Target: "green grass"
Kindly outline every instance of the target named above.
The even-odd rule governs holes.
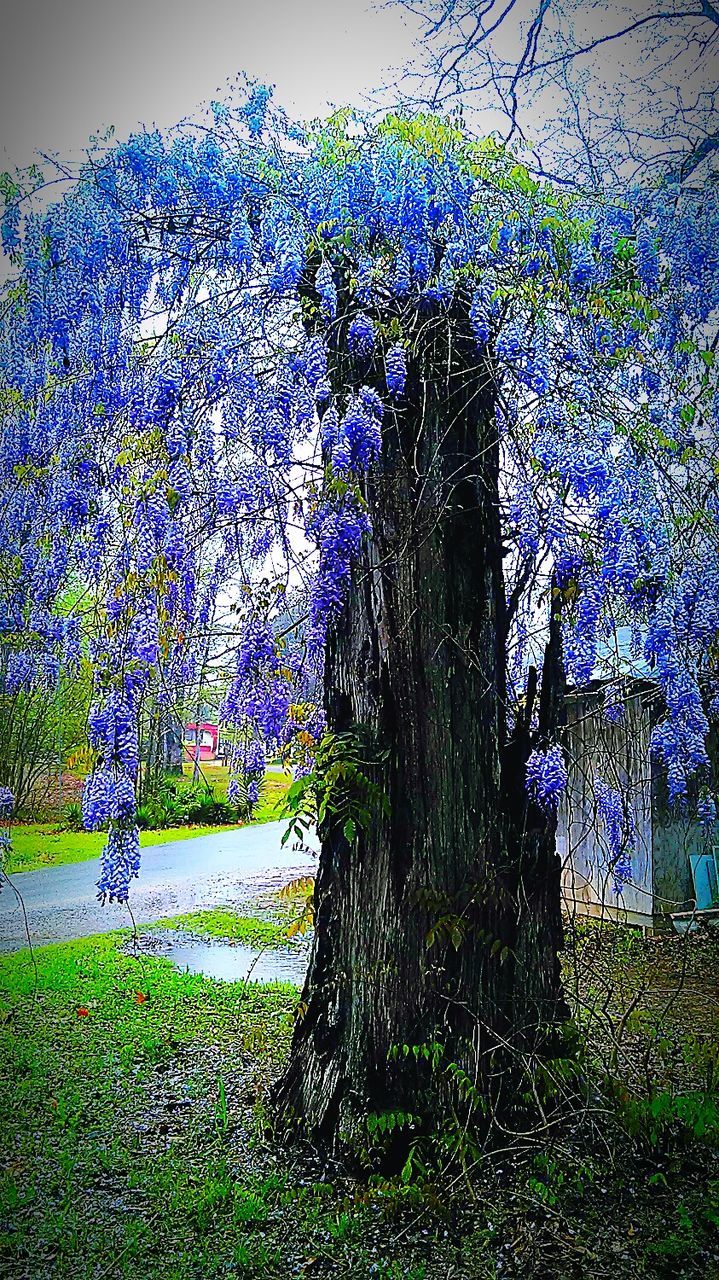
[[[318,1180],[318,1172],[285,1159],[281,1143],[267,1148],[262,1097],[283,1062],[299,994],[291,987],[218,983],[174,970],[167,961],[155,958],[134,959],[119,949],[127,935],[115,934],[0,956],[0,1273],[9,1280],[206,1280],[284,1280],[312,1273],[344,1280],[424,1280],[425,1270],[403,1242],[399,1259],[388,1256],[376,1207]]]
[[[0,957],[0,1111],[3,1133],[0,1148],[0,1271],[5,1275],[100,1277],[113,1259],[112,1277],[164,1276],[210,1275],[208,1245],[229,1266],[238,1250],[260,1257],[251,1233],[266,1215],[260,1179],[245,1156],[246,1180],[241,1185],[227,1158],[227,1144],[237,1138],[233,1091],[240,1086],[255,1095],[287,1044],[297,993],[291,987],[221,984],[174,970],[166,960],[128,957],[117,949],[124,936],[115,934]],[[244,1110],[242,1143],[246,1149],[257,1133],[257,1119],[251,1107]],[[248,1067],[247,1045],[252,1045],[255,1065]]]
[[[259,815],[269,815],[252,819],[263,821],[277,819],[276,805],[284,796],[291,781],[290,773],[271,772],[266,774],[262,784],[260,799],[255,813]],[[228,766],[204,761],[201,766],[201,778],[212,790],[217,800],[226,800],[228,787],[231,775]],[[193,774],[193,762],[184,761],[183,774],[186,779],[191,779]]]
[[[11,829],[12,848],[6,859],[5,870],[10,874],[83,861],[99,857],[106,841],[105,832],[75,832],[63,830],[55,823],[29,823],[15,826]],[[268,775],[263,784],[259,801],[250,824],[255,825],[277,820],[279,806],[289,784],[289,776]],[[232,829],[232,827],[187,826],[140,831],[140,845],[146,847]],[[227,778],[218,779],[217,798],[226,796]]]
[[[11,830],[12,850],[7,859],[6,868],[8,874],[40,869],[45,867],[79,862],[99,857],[107,839],[106,832],[75,832],[62,830],[54,823],[33,823],[15,826]],[[145,847],[188,839],[218,831],[232,829],[227,827],[192,826],[157,830],[140,831],[140,845]]]
[[[262,783],[259,800],[254,812],[252,820],[253,824],[279,820],[283,800],[291,782],[291,776],[287,774],[267,774]],[[218,790],[218,798],[226,798],[227,780],[218,785],[224,787],[224,792],[221,796]]]
[[[603,1107],[600,1142],[570,1121],[553,1147],[541,1128],[528,1163],[519,1150],[495,1168],[486,1157],[464,1176],[455,1161],[446,1179],[339,1179],[331,1186],[321,1163],[267,1130],[266,1091],[284,1063],[299,997],[293,987],[222,983],[178,971],[161,958],[123,954],[128,931],[0,956],[0,1272],[5,1280],[307,1280],[483,1280],[614,1276],[616,1280],[695,1280],[713,1274],[719,1213],[717,1153],[704,1141],[697,1147],[674,1146],[666,1155],[635,1148]]]
[[[199,910],[159,920],[152,927],[178,929],[200,937],[234,941],[258,948],[296,945],[287,937],[287,926],[276,921],[249,916],[241,916],[229,909],[219,908],[215,909]]]

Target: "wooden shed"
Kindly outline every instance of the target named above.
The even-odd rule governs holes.
[[[624,691],[624,714],[616,723],[606,717],[605,687],[600,680],[585,690],[567,693],[565,742],[568,759],[568,786],[559,811],[557,845],[562,861],[563,893],[566,907],[570,912],[651,927],[670,914],[709,905],[705,898],[715,892],[719,831],[706,832],[696,820],[670,807],[663,769],[650,755],[650,734],[661,713],[656,688],[649,680],[632,679]],[[625,795],[631,850],[631,878],[617,895],[607,838],[597,800],[597,778]],[[716,762],[715,743],[709,747]],[[699,878],[709,887],[699,888]]]

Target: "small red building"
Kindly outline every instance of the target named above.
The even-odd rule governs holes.
[[[194,760],[197,740],[197,731],[199,726],[199,756],[200,761],[213,761],[217,758],[219,743],[219,729],[217,725],[207,722],[200,722],[198,727],[195,723],[186,724],[184,735],[184,746],[187,757]]]

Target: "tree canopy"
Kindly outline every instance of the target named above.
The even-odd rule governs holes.
[[[58,202],[46,203],[36,181],[4,178],[3,240],[13,268],[2,294],[3,427],[0,454],[4,509],[0,535],[0,614],[7,688],[30,688],[78,660],[78,621],[57,614],[56,601],[70,579],[86,581],[102,604],[102,625],[90,642],[96,690],[88,727],[96,764],[84,796],[87,824],[111,823],[99,892],[122,902],[140,863],[134,819],[138,704],[158,667],[166,690],[187,676],[197,658],[186,638],[205,624],[214,600],[228,581],[243,581],[246,599],[226,717],[249,717],[257,741],[285,743],[298,734],[321,736],[322,710],[298,712],[297,682],[321,668],[328,632],[351,600],[352,569],[372,527],[368,489],[405,411],[405,388],[429,323],[469,324],[476,352],[476,396],[491,386],[498,432],[510,717],[522,713],[530,668],[541,666],[553,601],[559,601],[568,679],[586,684],[623,625],[662,689],[666,714],[654,734],[654,749],[666,766],[672,800],[686,803],[690,779],[705,780],[707,719],[716,688],[719,587],[716,408],[717,190],[635,189],[618,199],[566,193],[534,178],[500,144],[468,137],[454,118],[393,113],[373,125],[343,111],[324,123],[301,128],[270,109],[269,91],[255,85],[244,99],[214,103],[208,120],[93,146],[79,173],[53,175],[68,187]],[[537,802],[551,809],[564,782],[561,751],[546,740],[531,754],[527,781]],[[273,623],[285,590],[300,583],[307,612],[302,635],[278,641]],[[697,800],[703,819],[713,821],[713,799],[704,784]],[[452,487],[437,493],[437,504],[453,504]],[[417,468],[417,496],[428,481]]]

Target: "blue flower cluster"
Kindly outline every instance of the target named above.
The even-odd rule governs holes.
[[[248,740],[241,740],[232,757],[232,767],[234,775],[228,787],[228,799],[233,802],[240,798],[243,791],[249,811],[252,812],[258,801],[262,782],[266,769],[266,754],[262,742],[253,737]]]
[[[310,650],[316,654],[324,648],[329,625],[340,611],[348,593],[353,565],[358,559],[364,539],[371,531],[371,522],[366,510],[359,508],[347,493],[340,498],[321,502],[308,514],[307,531],[316,538],[319,549],[319,563],[310,605],[308,640]]]
[[[366,313],[360,312],[350,322],[348,333],[348,347],[350,351],[361,357],[368,357],[373,351],[376,340],[375,327],[370,317]]]
[[[632,877],[631,855],[633,851],[634,837],[632,820],[625,800],[620,791],[610,786],[600,777],[595,777],[594,786],[598,815],[601,822],[607,846],[609,868],[613,878],[614,893],[621,896],[624,886]]]
[[[139,833],[136,826],[123,827],[114,825],[110,829],[107,843],[102,855],[100,879],[98,881],[98,896],[102,902],[128,902],[130,879],[138,877],[140,865],[140,852]]]
[[[387,351],[385,359],[385,372],[387,391],[393,399],[398,398],[404,391],[407,375],[406,352],[402,344],[396,344]]]
[[[291,662],[281,650],[269,622],[257,616],[250,616],[241,631],[236,657],[235,674],[226,694],[221,711],[223,722],[241,727],[231,762],[232,772],[241,776],[246,786],[251,785],[257,792],[265,771],[265,744],[275,747],[279,745],[289,713],[293,693],[294,673]],[[248,725],[252,736],[247,739]]]
[[[340,425],[337,443],[332,452],[332,463],[340,470],[364,471],[379,454],[381,449],[381,421],[384,407],[378,396],[368,388],[364,387],[357,396],[352,397]]]
[[[555,812],[567,785],[567,770],[561,748],[555,744],[545,750],[536,749],[531,752],[526,764],[526,781],[528,793],[534,802],[547,812]]]
[[[708,833],[712,834],[717,818],[717,812],[716,799],[706,788],[702,788],[697,804],[697,816],[700,824]]]

